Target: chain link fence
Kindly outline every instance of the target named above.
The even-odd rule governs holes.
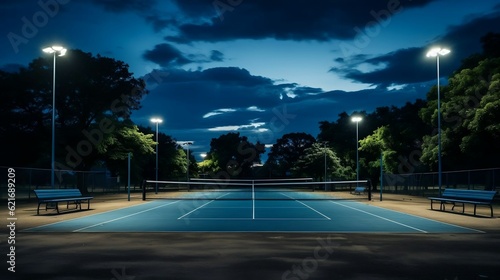
[[[438,172],[430,172],[428,173],[394,174],[384,173],[382,182],[383,192],[405,194],[421,196],[435,195],[439,193],[438,176]],[[491,169],[482,169],[472,170],[452,171],[442,172],[441,178],[442,182],[442,189],[447,188],[475,190],[493,190],[500,191],[500,168],[493,168]]]
[[[119,177],[114,177],[110,176],[109,172],[103,171],[84,171],[62,170],[55,170],[55,188],[78,188],[84,192],[91,193],[113,193],[126,191],[126,182],[120,182]],[[15,177],[16,199],[30,199],[35,197],[33,190],[47,188],[51,188],[51,169],[24,168],[12,167],[15,171]],[[1,181],[0,186],[1,191],[0,196],[2,199],[7,198],[7,179]],[[1,174],[7,174],[9,167],[0,167]]]

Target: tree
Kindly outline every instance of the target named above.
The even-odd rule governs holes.
[[[140,101],[147,91],[143,80],[134,78],[128,70],[128,65],[123,62],[97,55],[96,57],[78,50],[69,50],[65,57],[57,60],[56,85],[56,165],[60,168],[78,170],[89,170],[95,162],[113,157],[114,149],[102,149],[105,139],[117,138],[128,124],[132,111],[140,108]],[[4,143],[0,158],[4,159],[14,151],[18,151],[21,156],[27,148],[31,152],[29,157],[17,157],[19,165],[50,168],[50,152],[52,112],[52,76],[53,60],[49,56],[33,60],[27,68],[23,68],[17,73],[4,73],[0,74],[4,87],[1,96],[10,101],[1,106],[2,121],[0,131],[9,131]],[[18,141],[19,137],[30,140],[25,143]],[[102,154],[106,150],[107,155]]]
[[[164,134],[166,133],[158,132],[158,176],[159,180],[178,180],[186,178],[186,154],[171,136]],[[148,160],[144,167],[143,178],[146,179],[155,179],[156,175],[155,173],[156,165],[156,154],[147,155]],[[154,135],[156,131],[149,127],[139,127],[140,131],[146,134]],[[155,151],[156,147],[154,147]]]
[[[210,175],[211,178],[249,178],[252,176],[252,172],[251,168],[254,163],[260,163],[260,155],[264,152],[265,148],[264,145],[258,142],[254,144],[248,141],[248,138],[237,133],[228,133],[217,138],[213,138],[210,145],[211,147],[209,152],[205,160],[213,162],[205,164],[208,166],[217,166]]]
[[[290,172],[292,168],[299,158],[303,155],[305,150],[311,147],[316,141],[312,135],[304,133],[290,133],[284,135],[280,138],[277,141],[272,147],[266,164],[272,168],[273,173],[277,174],[280,177],[285,177]]]
[[[464,60],[461,66],[449,79],[449,84],[441,89],[442,126],[442,163],[444,169],[482,168],[496,166],[497,162],[495,156],[500,150],[497,146],[491,144],[499,140],[499,127],[498,100],[500,88],[498,83],[500,70],[500,33],[489,33],[481,38],[483,52],[479,54],[474,54]],[[423,140],[423,152],[421,160],[434,170],[437,163],[437,142],[438,134],[435,130],[433,133],[425,136]],[[422,108],[419,114],[423,121],[436,127],[437,111],[437,88],[433,87],[427,96],[428,100],[428,107]]]
[[[500,88],[499,84],[500,78],[500,58],[489,58],[482,61],[475,67],[471,69],[464,69],[450,77],[448,86],[444,87],[441,91],[444,97],[441,102],[443,120],[442,125],[442,148],[443,168],[450,169],[473,168],[481,168],[494,166],[498,163],[496,156],[500,151],[497,145],[490,145],[500,140],[500,119],[499,108]],[[430,166],[435,166],[437,161],[437,133],[424,137],[422,160]],[[424,121],[434,124],[437,117],[437,100],[435,88],[428,93],[429,105],[421,110],[420,115]]]
[[[139,183],[144,179],[143,175],[145,171],[145,168],[149,160],[149,155],[154,154],[154,149],[155,143],[153,139],[153,134],[143,134],[136,125],[128,125],[120,128],[114,133],[102,141],[98,148],[99,152],[102,156],[102,160],[106,163],[106,167],[118,176],[125,177],[128,172],[127,159],[130,152],[132,157],[131,164],[131,179],[135,184]]]
[[[388,126],[382,126],[374,131],[374,133],[360,140],[360,149],[368,160],[365,161],[366,168],[373,185],[375,186],[379,183],[380,165],[380,156],[382,156],[382,162],[385,172],[393,173],[397,173],[397,165],[398,160],[396,151],[391,148],[394,146],[392,134]]]
[[[335,152],[330,148],[325,146],[321,143],[313,143],[310,148],[305,149],[303,154],[302,154],[294,165],[292,169],[295,177],[312,177],[320,181],[325,181],[325,156],[326,158],[326,162],[327,172],[326,176],[335,179],[346,179],[352,177],[352,169],[346,168],[341,166],[340,161]]]

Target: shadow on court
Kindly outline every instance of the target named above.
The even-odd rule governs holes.
[[[314,234],[288,233],[91,233],[22,233],[18,237],[16,277],[7,279],[121,279],[133,280],[148,279],[444,279],[500,279],[500,233],[486,234],[360,234],[318,233]]]

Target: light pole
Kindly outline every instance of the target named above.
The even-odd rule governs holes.
[[[163,121],[162,119],[158,118],[152,118],[150,121],[156,124],[156,161],[155,174],[156,172],[155,180],[158,181],[158,148],[159,144],[158,137],[158,129],[159,123],[162,123]],[[158,191],[158,183],[156,183],[155,188],[155,192],[157,195]]]
[[[327,183],[326,185],[327,178],[326,180],[327,176],[327,167],[326,150],[326,146],[327,142],[325,141],[323,142],[324,146],[324,150],[323,148],[324,154],[324,183],[325,181],[324,189],[326,192],[327,188]]]
[[[356,123],[356,167],[357,165],[356,170],[357,177],[355,178],[359,181],[359,141],[358,143],[359,133],[359,123],[362,119],[362,118],[358,116],[354,116],[351,120]],[[357,182],[357,186],[359,186],[359,183],[360,182]]]
[[[427,52],[426,57],[436,57],[437,71],[437,82],[438,102],[437,106],[438,114],[438,181],[439,195],[441,195],[442,183],[442,174],[441,151],[441,119],[440,96],[440,57],[449,54],[450,50],[443,48],[436,47]]]
[[[55,104],[55,97],[56,63],[56,55],[60,56],[64,56],[67,50],[61,46],[53,46],[42,49],[43,52],[53,54],[53,87],[52,92],[53,96],[52,109],[52,127],[51,162],[51,187],[54,188],[55,184],[55,109],[56,111]]]
[[[187,180],[189,183],[189,165],[190,161],[189,156],[189,145],[191,145],[194,143],[191,141],[186,141],[181,144],[182,145],[186,145],[187,147]]]

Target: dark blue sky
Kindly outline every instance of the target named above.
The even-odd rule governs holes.
[[[145,78],[150,93],[143,101],[143,108],[133,113],[135,123],[153,127],[149,120],[153,115],[164,119],[159,130],[181,141],[195,141],[191,149],[197,157],[208,150],[210,139],[229,132],[239,132],[254,141],[271,144],[286,132],[305,132],[318,136],[318,121],[335,121],[340,112],[369,111],[381,106],[400,106],[419,98],[425,98],[425,94],[436,81],[435,60],[425,58],[426,50],[437,45],[450,48],[452,52],[440,61],[443,78],[459,66],[462,59],[480,50],[479,38],[489,32],[500,32],[500,2],[492,0],[471,1],[465,0],[356,0],[352,1],[276,0],[125,0],[43,0],[37,1],[20,0],[0,2],[1,29],[4,36],[0,43],[0,68],[6,70],[16,69],[43,55],[41,48],[55,44],[125,61],[136,76]]]

